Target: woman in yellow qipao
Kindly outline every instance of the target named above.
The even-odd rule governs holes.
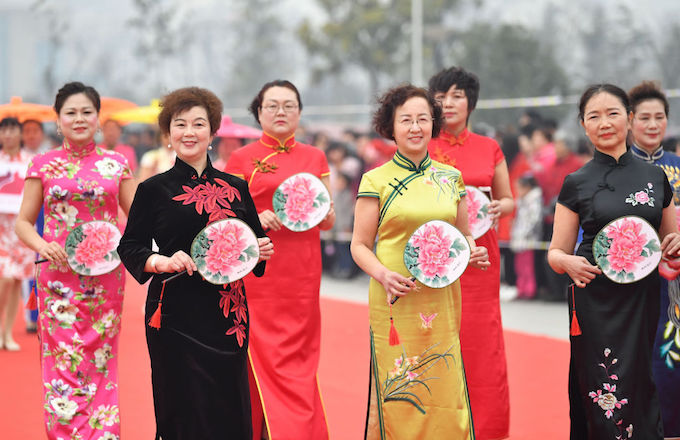
[[[393,139],[397,145],[397,152],[391,161],[366,173],[361,180],[355,211],[355,222],[351,248],[354,260],[371,278],[369,290],[369,309],[371,348],[371,374],[369,407],[366,428],[366,439],[474,439],[474,433],[459,342],[460,316],[460,286],[458,281],[443,288],[430,288],[411,281],[402,256],[408,239],[419,226],[431,220],[443,220],[455,225],[465,236],[471,248],[470,265],[483,269],[489,265],[487,249],[475,246],[468,227],[464,184],[460,172],[454,168],[431,160],[426,149],[430,139],[438,134],[441,126],[441,110],[425,90],[411,85],[403,85],[390,90],[379,101],[379,108],[373,117],[374,129],[384,137]],[[391,302],[394,296],[403,297],[391,307]],[[391,315],[396,332],[390,328]]]

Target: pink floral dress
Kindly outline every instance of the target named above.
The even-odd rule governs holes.
[[[22,280],[32,278],[35,253],[18,239],[14,229],[23,188],[24,174],[27,165],[31,159],[31,155],[22,149],[14,158],[0,150],[0,278],[9,278]],[[22,166],[23,170],[19,171]]]
[[[93,277],[77,275],[69,267],[46,263],[40,266],[37,282],[42,376],[44,388],[44,413],[48,438],[111,440],[120,437],[117,366],[118,339],[123,301],[124,273],[122,264],[110,273]],[[45,216],[44,239],[64,244],[70,231],[82,223],[95,220],[104,220],[116,225],[119,187],[122,180],[132,177],[126,160],[121,154],[96,148],[93,143],[83,147],[73,147],[65,142],[63,147],[35,157],[29,166],[26,178],[38,178],[42,181]]]

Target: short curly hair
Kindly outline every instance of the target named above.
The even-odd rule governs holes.
[[[426,89],[417,87],[411,84],[406,83],[393,88],[388,91],[378,99],[378,103],[379,107],[373,115],[373,126],[376,132],[385,138],[394,140],[394,121],[396,108],[401,106],[410,99],[416,97],[420,97],[424,99],[428,102],[433,120],[432,129],[432,138],[438,137],[442,124],[442,111],[441,106],[437,105],[432,95]]]
[[[669,111],[669,104],[666,96],[662,90],[658,82],[650,81],[644,81],[629,90],[628,94],[631,106],[634,113],[637,111],[637,107],[641,102],[655,99],[661,101],[664,106],[664,110],[666,117],[668,117]]]
[[[282,87],[287,88],[294,92],[297,98],[299,111],[302,111],[303,107],[299,91],[293,83],[287,80],[278,79],[264,84],[249,106],[248,109],[253,115],[257,123],[260,124],[258,111],[261,107],[263,102],[265,92],[270,88],[275,87]]]
[[[163,134],[168,135],[170,131],[170,126],[172,117],[182,112],[189,110],[194,107],[201,107],[205,109],[207,113],[210,126],[211,135],[215,135],[221,123],[223,105],[220,99],[212,92],[206,89],[197,87],[187,87],[179,89],[173,91],[163,97],[161,103],[162,109],[158,117],[159,128]]]

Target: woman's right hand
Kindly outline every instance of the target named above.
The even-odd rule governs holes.
[[[155,263],[155,268],[158,273],[171,273],[180,272],[186,270],[188,275],[192,275],[194,271],[197,271],[197,267],[189,255],[180,250],[176,252],[170,257],[159,254]]]
[[[264,230],[266,231],[268,230],[279,231],[283,225],[280,220],[273,211],[269,210],[264,210],[258,214],[260,222]]]
[[[391,304],[393,297],[398,296],[397,297],[406,295],[412,290],[416,288],[415,282],[408,278],[401,275],[401,274],[391,271],[387,271],[379,281],[382,285],[387,293],[387,300],[388,304]]]
[[[564,255],[563,266],[565,271],[575,283],[576,287],[583,288],[598,275],[602,273],[599,267],[592,265],[584,256]]]
[[[65,250],[59,243],[53,241],[51,242],[45,242],[45,245],[38,249],[38,253],[44,258],[48,260],[51,263],[55,263],[58,265],[67,265],[68,261],[68,256]]]

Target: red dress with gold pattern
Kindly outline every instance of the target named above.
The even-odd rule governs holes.
[[[509,397],[506,360],[499,300],[500,280],[500,254],[496,230],[492,229],[476,240],[476,244],[487,248],[491,265],[485,272],[469,266],[461,278],[462,312],[460,338],[476,437],[478,440],[506,438],[509,434]],[[454,166],[461,171],[466,185],[491,188],[496,166],[504,160],[504,156],[497,142],[493,139],[470,132],[466,128],[457,138],[443,131],[438,138],[432,139],[428,146],[431,159]]]
[[[251,317],[249,354],[251,369],[251,392],[254,438],[258,438],[263,416],[272,439],[323,439],[329,436],[317,378],[320,350],[320,317],[319,294],[321,275],[321,255],[319,227],[302,232],[292,232],[284,227],[278,231],[269,231],[268,235],[274,243],[276,253],[267,263],[267,273],[259,279],[249,275],[245,278]],[[245,179],[248,183],[257,211],[272,210],[272,196],[278,185],[293,174],[307,172],[320,178],[330,173],[324,152],[315,147],[297,142],[292,136],[283,143],[264,133],[260,139],[233,152],[224,171]]]

